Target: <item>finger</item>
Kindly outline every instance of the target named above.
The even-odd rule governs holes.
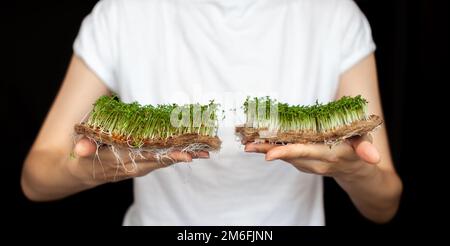
[[[370,136],[366,135],[364,135],[360,137],[352,138],[350,141],[352,146],[356,153],[361,159],[370,164],[376,164],[380,162],[380,155],[378,151],[374,145],[372,144],[372,140]]]
[[[181,162],[192,162],[192,157],[189,153],[177,151],[176,151],[169,153],[168,157],[169,156],[172,160],[173,158],[174,163]]]
[[[139,151],[135,153],[130,152],[130,150],[126,149],[119,148],[115,148],[116,155],[132,161],[138,163],[144,163],[148,162],[157,163],[162,163],[166,165],[172,164],[180,162],[191,162],[193,158],[192,153],[183,152],[179,151],[170,151],[166,153],[160,153],[153,151],[147,150]],[[205,151],[198,151],[199,158],[205,158],[209,157],[209,152],[203,153],[199,153]],[[110,148],[109,151],[113,151]]]
[[[205,151],[197,151],[199,152],[195,152],[191,153],[192,158],[195,159],[199,158],[200,159],[208,159],[209,157],[209,152]]]
[[[283,160],[291,164],[297,169],[301,171],[306,173],[310,173],[323,174],[326,170],[325,171],[326,164],[322,161],[314,159],[295,158],[297,159]]]
[[[90,140],[86,138],[81,138],[76,144],[74,148],[74,151],[77,156],[83,157],[87,157],[95,153],[97,148],[96,149],[96,144],[94,143]]]
[[[168,166],[176,163],[185,162],[192,162],[192,157],[189,153],[177,151],[175,151],[165,154],[155,154],[150,158],[146,161],[142,162],[144,163],[150,160],[151,163],[157,163],[164,166]]]
[[[271,149],[277,147],[277,145],[266,143],[248,143],[250,144],[246,144],[245,147],[244,151],[247,152],[265,153]]]
[[[323,159],[326,153],[332,151],[328,147],[324,145],[300,144],[289,144],[285,146],[279,146],[272,149],[267,152],[266,157],[266,161],[271,161],[277,159],[287,159],[302,158]]]

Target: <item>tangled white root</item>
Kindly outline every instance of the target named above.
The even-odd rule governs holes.
[[[99,154],[100,148],[105,148],[109,150],[115,158],[116,168],[113,180],[115,182],[120,171],[130,175],[138,172],[139,163],[135,160],[146,160],[150,157],[160,165],[163,166],[169,166],[177,161],[170,156],[170,152],[177,151],[184,153],[193,153],[201,151],[211,151],[211,147],[209,145],[201,143],[193,143],[178,149],[174,147],[168,148],[137,148],[131,146],[127,148],[120,148],[116,146],[108,144],[105,144],[93,138],[87,137],[92,142],[96,144],[96,150],[92,162],[92,175],[93,179],[96,179],[96,167],[98,163],[101,168],[104,178],[107,179],[107,177],[104,165]],[[82,136],[74,133],[73,138],[74,145]],[[124,161],[124,153],[128,152],[128,160]]]

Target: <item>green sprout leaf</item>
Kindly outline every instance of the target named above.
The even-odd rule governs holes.
[[[217,113],[218,105],[212,101],[208,105],[193,104],[179,105],[175,104],[147,105],[143,106],[136,102],[128,104],[120,101],[117,96],[102,96],[95,102],[94,107],[86,124],[92,127],[114,136],[123,137],[128,140],[131,146],[140,146],[145,140],[152,139],[165,139],[179,135],[196,133],[197,134],[209,136],[215,136],[218,128]],[[181,112],[179,116],[174,117],[182,123],[178,126],[174,126],[171,121],[171,116],[173,112]],[[181,117],[182,113],[186,113],[187,117]]]
[[[243,104],[243,108],[246,115],[246,127],[267,128],[273,130],[285,132],[291,131],[296,132],[324,132],[331,131],[342,126],[349,125],[356,121],[365,120],[368,118],[367,111],[367,101],[360,96],[352,97],[345,96],[338,100],[330,102],[326,104],[321,104],[316,100],[315,104],[309,106],[293,105],[289,105],[285,103],[278,102],[270,97],[252,98],[248,97]],[[275,114],[272,112],[275,110]]]

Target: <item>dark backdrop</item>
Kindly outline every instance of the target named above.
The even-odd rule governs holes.
[[[7,32],[11,31],[8,40],[13,42],[14,68],[5,70],[2,78],[7,81],[2,83],[2,100],[6,101],[7,110],[6,127],[6,142],[8,147],[4,148],[5,160],[4,190],[12,197],[5,202],[11,207],[1,213],[6,216],[13,218],[15,222],[28,224],[41,223],[57,224],[120,225],[125,211],[132,201],[132,184],[128,181],[106,185],[81,193],[60,201],[49,203],[34,203],[27,201],[21,193],[19,180],[22,163],[56,94],[62,80],[72,52],[71,46],[84,16],[90,12],[96,1],[61,0],[57,2],[41,1],[21,2],[1,8],[2,16],[6,18]],[[448,6],[447,1],[367,0],[356,1],[370,21],[373,31],[373,35],[378,48],[376,52],[382,98],[392,151],[396,166],[404,182],[405,188],[400,211],[390,225],[411,224],[430,219],[441,214],[439,197],[444,194],[433,195],[442,184],[436,175],[441,170],[426,168],[433,164],[444,164],[435,148],[430,146],[431,140],[416,130],[425,128],[433,133],[435,125],[417,116],[421,114],[431,114],[423,105],[438,103],[436,86],[448,82],[448,76],[445,72],[448,53]],[[358,214],[347,196],[331,179],[326,179],[325,186],[326,217],[328,225],[352,224],[357,225],[372,225]]]

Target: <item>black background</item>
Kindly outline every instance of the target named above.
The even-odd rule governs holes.
[[[446,193],[436,193],[445,184],[438,174],[444,172],[440,168],[448,162],[432,137],[440,137],[436,127],[440,123],[429,109],[429,105],[441,105],[444,98],[439,96],[439,87],[449,82],[447,61],[448,57],[448,1],[360,0],[358,4],[369,19],[377,47],[376,52],[382,98],[392,151],[397,169],[404,183],[405,188],[399,213],[389,225],[409,225],[438,219],[445,213],[441,198]],[[127,207],[132,201],[132,185],[130,181],[106,185],[73,196],[63,200],[49,203],[33,203],[26,200],[20,189],[20,174],[22,163],[56,94],[65,73],[72,51],[72,44],[83,18],[90,12],[96,1],[61,0],[56,2],[39,1],[8,4],[1,9],[6,27],[2,36],[12,43],[6,51],[13,52],[14,68],[5,67],[2,78],[2,101],[6,100],[5,127],[7,147],[3,148],[5,160],[2,164],[5,172],[3,189],[12,197],[3,202],[11,207],[2,211],[3,217],[13,218],[14,222],[22,224],[56,224],[120,225]],[[373,225],[360,216],[346,195],[330,178],[325,183],[326,221],[328,225]],[[421,133],[418,129],[426,129],[428,134]],[[424,121],[423,114],[431,120]]]

